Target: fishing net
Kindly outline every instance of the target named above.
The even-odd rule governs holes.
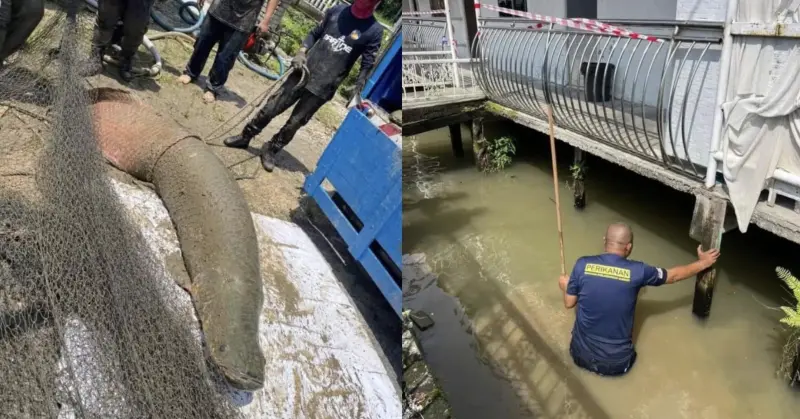
[[[220,380],[205,358],[196,323],[170,301],[170,289],[163,284],[164,269],[116,195],[94,135],[88,84],[78,73],[88,59],[93,18],[80,1],[67,0],[48,4],[47,15],[24,49],[11,57],[0,73],[0,182],[0,418],[68,417],[139,418],[227,418],[238,414],[221,390]]]

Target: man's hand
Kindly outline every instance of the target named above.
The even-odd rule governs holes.
[[[559,280],[559,286],[562,291],[566,292],[567,287],[569,280],[569,276],[565,275],[560,275]]]
[[[715,263],[719,257],[720,253],[718,249],[711,249],[707,251],[702,251],[702,245],[699,245],[697,249],[698,260],[707,268],[711,267]]]
[[[292,68],[299,70],[305,65],[307,61],[306,54],[304,49],[300,49],[294,57],[291,62]]]
[[[258,35],[266,35],[269,31],[269,19],[264,19],[258,24],[256,29]]]

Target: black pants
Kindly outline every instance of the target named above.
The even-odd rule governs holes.
[[[150,18],[150,13],[154,0],[99,0],[97,22],[94,35],[93,44],[95,48],[106,48],[110,46],[113,38],[117,22],[121,20],[123,24],[122,29],[123,36],[120,45],[121,49],[120,58],[129,59],[133,57],[142,43],[144,36],[147,31]]]
[[[25,43],[42,19],[44,14],[44,0],[0,0],[0,64],[11,55],[20,49]]]
[[[572,344],[570,346],[570,353],[574,362],[577,366],[602,376],[620,376],[626,374],[633,366],[636,360],[637,355],[634,351],[630,358],[616,361],[602,360],[595,359],[591,354],[585,353]]]
[[[313,116],[328,100],[319,97],[303,87],[296,88],[300,78],[300,72],[293,72],[274,95],[270,97],[265,105],[258,113],[255,118],[246,125],[243,132],[243,136],[250,138],[257,136],[274,118],[296,103],[291,115],[286,123],[270,141],[269,150],[275,153],[279,151],[289,143],[299,129],[309,122]]]
[[[249,34],[236,30],[208,14],[202,26],[200,33],[195,43],[193,53],[183,73],[196,80],[202,71],[214,46],[219,45],[206,85],[206,89],[215,92],[225,84],[240,52],[248,39]]]

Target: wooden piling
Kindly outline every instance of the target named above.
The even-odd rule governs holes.
[[[584,174],[583,170],[576,173],[573,169],[572,174],[572,186],[574,205],[575,209],[583,209],[586,205],[586,194],[584,182]],[[585,168],[585,153],[580,148],[573,148],[574,155],[573,162],[573,167]]]
[[[460,158],[464,158],[464,152],[462,138],[461,128],[461,124],[452,124],[448,126],[449,130],[452,149],[455,157]]]
[[[725,230],[725,222],[727,207],[727,203],[724,199],[711,198],[697,195],[690,230],[690,236],[699,241],[704,251],[712,248],[720,249],[722,236]],[[692,310],[695,315],[701,318],[705,318],[709,316],[716,279],[716,269],[712,267],[698,274],[695,286],[695,290]]]
[[[488,152],[487,148],[488,144],[484,133],[483,118],[476,118],[472,120],[472,145],[476,168],[482,172],[486,169],[487,158],[486,153]]]

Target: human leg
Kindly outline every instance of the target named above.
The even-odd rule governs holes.
[[[147,31],[150,18],[150,13],[154,0],[127,0],[123,18],[123,36],[121,46],[119,68],[121,78],[126,81],[130,81],[133,77],[132,70],[132,59],[143,42],[144,36]]]
[[[230,29],[223,34],[217,54],[210,72],[206,89],[216,94],[222,86],[224,86],[240,52],[244,46],[250,34],[239,31]]]
[[[308,123],[313,115],[328,101],[315,95],[308,90],[302,89],[301,95],[290,116],[286,123],[272,139],[264,145],[261,155],[262,166],[270,173],[274,168],[274,161],[275,155],[287,145],[293,138],[298,130]]]
[[[90,76],[98,74],[103,70],[103,63],[102,58],[105,51],[110,46],[117,23],[121,17],[124,7],[123,0],[98,0],[98,10],[92,42],[92,49],[89,63],[82,71],[83,76]]]
[[[22,47],[41,21],[44,14],[44,0],[26,0],[24,1],[13,1],[11,4],[11,17],[4,40],[0,45],[0,63],[7,58]]]
[[[195,42],[192,54],[184,70],[183,75],[188,76],[188,80],[181,81],[187,83],[198,78],[202,72],[210,54],[213,48],[220,41],[223,31],[227,27],[212,16],[208,15],[202,25],[201,30]]]
[[[267,101],[257,114],[244,128],[241,134],[227,139],[224,142],[225,146],[237,148],[247,148],[251,140],[259,134],[271,121],[275,117],[285,111],[301,98],[303,89],[295,89],[300,78],[299,73],[292,73],[281,86]]]
[[[627,374],[633,366],[638,354],[634,351],[628,358],[617,360],[598,360],[592,355],[575,347],[574,345],[570,345],[570,353],[574,362],[577,366],[594,373],[603,376],[621,376]]]

